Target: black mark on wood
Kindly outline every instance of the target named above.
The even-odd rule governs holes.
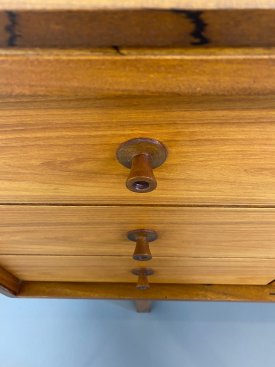
[[[194,24],[194,30],[189,34],[196,40],[190,43],[193,45],[198,46],[209,44],[210,40],[204,34],[207,27],[207,23],[203,20],[202,15],[203,15],[203,11],[192,11],[186,10],[172,9],[172,12],[177,13],[183,15],[188,19]]]
[[[120,55],[124,56],[124,55],[119,46],[115,45],[113,45],[112,48]]]
[[[9,36],[7,40],[7,46],[9,47],[13,47],[17,46],[17,39],[22,36],[20,36],[17,32],[17,29],[18,21],[16,12],[12,11],[7,11],[6,14],[8,19],[8,23],[5,28],[5,29]]]

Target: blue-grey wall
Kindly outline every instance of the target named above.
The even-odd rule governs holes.
[[[275,304],[214,303],[176,302],[157,302],[151,314],[136,314],[130,302],[74,300],[31,300],[11,299],[0,295],[0,367],[149,367],[244,367],[275,367]]]

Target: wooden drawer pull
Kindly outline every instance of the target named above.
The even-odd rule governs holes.
[[[154,230],[140,229],[136,229],[138,230],[133,230],[128,232],[127,237],[130,240],[136,242],[136,246],[133,255],[133,259],[139,261],[147,261],[152,259],[151,251],[150,250],[149,246],[149,242],[155,241],[157,238],[157,234]]]
[[[137,289],[144,290],[149,289],[150,287],[148,280],[148,276],[153,275],[154,273],[153,269],[149,268],[136,268],[138,269],[133,269],[132,272],[133,274],[138,276],[138,281],[136,287]]]
[[[126,182],[127,188],[133,192],[142,193],[153,191],[158,186],[152,169],[159,167],[167,159],[167,149],[162,143],[157,140],[148,138],[135,138],[137,139],[132,139],[125,142],[120,145],[117,151],[117,158],[120,163],[131,170]]]

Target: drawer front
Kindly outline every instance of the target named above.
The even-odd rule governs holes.
[[[118,257],[100,256],[49,256],[11,255],[0,255],[0,264],[22,280],[35,281],[60,281],[83,282],[137,282],[137,276],[133,275],[131,271],[136,268],[147,266],[154,270],[154,274],[149,277],[149,282],[154,283],[187,283],[210,284],[252,284],[265,285],[275,279],[275,259],[247,259],[179,258],[155,258],[148,264],[139,264],[128,257],[122,256]]]
[[[175,208],[149,207],[71,206],[17,206],[1,205],[0,210],[0,255],[75,255],[79,256],[100,255],[109,256],[114,255],[131,257],[134,250],[135,244],[127,239],[126,235],[128,231],[143,228],[155,230],[158,234],[158,239],[150,244],[153,257],[191,257],[198,258],[203,257],[224,258],[275,258],[275,209],[269,208]]]
[[[227,204],[264,205],[275,205],[275,111],[259,101],[253,109],[253,102],[244,102],[242,107],[233,101],[224,103],[222,97],[217,97],[209,108],[203,98],[192,103],[187,98],[147,98],[121,97],[115,98],[78,101],[62,101],[2,103],[0,117],[0,203],[62,203],[109,204],[156,204],[183,205],[188,204],[219,205]],[[138,137],[150,137],[162,141],[168,149],[168,160],[154,172],[159,185],[156,190],[145,195],[138,195],[125,189],[125,182],[129,170],[118,163],[115,156],[117,147],[124,141]]]

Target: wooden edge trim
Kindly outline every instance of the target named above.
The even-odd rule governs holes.
[[[262,302],[275,302],[275,287],[271,285],[260,286],[258,285],[196,285],[176,284],[151,284],[150,289],[143,291],[136,289],[134,284],[128,283],[80,283],[58,282],[33,282],[27,281],[22,283],[18,297],[60,298],[98,299],[106,299],[129,300],[137,301],[138,300],[180,300],[203,301],[239,301]]]
[[[8,272],[8,271],[1,267],[0,268],[0,293],[10,296],[15,296],[19,293],[21,285],[21,281],[12,274]]]
[[[172,59],[193,60],[214,59],[212,60],[223,59],[266,59],[275,58],[275,47],[240,47],[236,48],[228,47],[213,47],[203,48],[181,47],[119,47],[120,53],[109,47],[82,49],[66,48],[68,49],[56,48],[7,48],[0,48],[0,55],[1,59],[6,58],[14,58],[27,59],[36,58],[38,59],[65,60],[66,63],[69,60],[101,60],[102,58],[112,60],[115,58],[121,60],[134,59],[138,58],[143,59]]]
[[[204,0],[194,0],[191,2],[187,0],[121,0],[117,1],[111,0],[45,0],[2,0],[0,4],[0,8],[6,10],[74,10],[114,9],[130,9],[143,8],[166,9],[172,8],[183,9],[262,9],[270,9],[274,8],[274,0],[214,0],[207,2]]]
[[[220,96],[247,95],[267,95],[274,94],[275,86],[275,48],[266,52],[262,49],[258,49],[257,53],[253,55],[253,50],[240,49],[236,50],[223,49],[218,52],[206,50],[189,54],[174,55],[150,54],[117,56],[109,55],[86,55],[79,56],[78,52],[69,55],[69,51],[53,53],[49,50],[44,50],[33,53],[27,50],[22,54],[3,50],[0,54],[0,96],[8,97],[15,96],[33,96],[33,98],[50,96],[82,98],[80,97],[127,95],[175,95],[179,96],[196,95]]]
[[[27,50],[22,54],[12,54],[6,50],[0,53],[0,97],[32,97],[36,99],[42,97],[66,97],[89,98],[97,96],[134,95],[175,95],[179,96],[196,95],[220,96],[255,95],[261,96],[274,94],[275,88],[275,48],[266,52],[262,49],[258,49],[257,53],[253,56],[253,49],[248,53],[244,50],[231,49],[231,53],[225,49],[221,53],[205,50],[198,53],[175,55],[150,54],[117,56],[109,55],[104,56],[83,54],[81,57],[78,52],[66,51],[62,57],[62,52],[51,54],[51,51],[44,50],[32,54]]]

